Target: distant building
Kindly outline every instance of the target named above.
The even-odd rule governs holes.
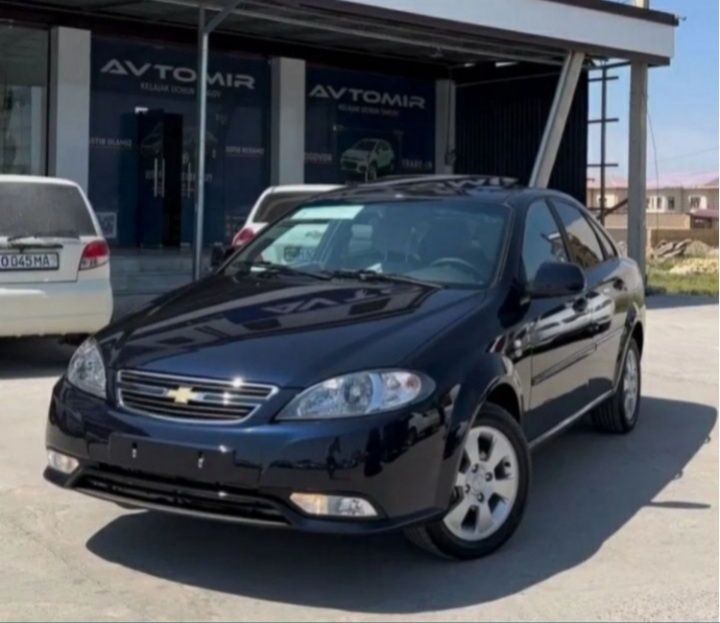
[[[719,181],[717,175],[705,174],[697,176],[680,178],[676,177],[661,178],[659,182],[648,180],[647,189],[647,212],[652,213],[685,214],[698,213],[699,220],[706,220],[706,217],[719,210]],[[621,214],[626,213],[627,187],[627,180],[615,180],[606,184],[605,199],[605,207],[610,213]],[[588,182],[587,195],[587,205],[594,211],[599,212],[601,201],[601,192],[597,179]],[[619,204],[623,204],[616,210],[612,209]]]
[[[697,176],[671,177],[661,178],[659,184],[654,180],[647,180],[647,222],[648,244],[652,248],[662,241],[691,238],[702,241],[713,246],[718,246],[718,228],[719,202],[718,179],[716,174],[706,174]],[[616,241],[625,243],[627,239],[627,181],[615,179],[607,183],[605,192],[606,208],[603,220],[606,227]],[[600,188],[596,180],[589,180],[587,191],[587,205],[596,216],[600,217]]]

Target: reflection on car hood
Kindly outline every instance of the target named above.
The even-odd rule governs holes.
[[[413,284],[375,283],[370,284],[352,281],[313,281],[292,277],[233,277],[215,276],[164,297],[152,306],[108,327],[99,336],[108,365],[114,369],[135,368],[181,375],[227,378],[241,377],[249,381],[264,382],[286,387],[302,387],[343,372],[367,368],[397,366],[438,332],[477,306],[482,294],[471,290],[437,289]]]

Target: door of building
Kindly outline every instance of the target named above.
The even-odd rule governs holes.
[[[183,117],[179,114],[172,114],[159,110],[137,111],[137,142],[139,170],[138,179],[138,191],[136,208],[137,240],[140,247],[175,247],[180,245],[182,222],[182,172],[183,150]]]

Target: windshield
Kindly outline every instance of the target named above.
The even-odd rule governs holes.
[[[352,149],[364,151],[370,151],[374,149],[377,143],[377,140],[368,139],[364,139],[353,145]]]
[[[12,182],[0,183],[0,237],[38,236],[43,237],[73,237],[96,234],[94,225],[86,205],[79,191],[74,186],[46,183]]]
[[[292,268],[298,276],[311,274],[347,278],[372,275],[397,276],[447,286],[486,287],[492,282],[499,265],[509,217],[509,209],[502,205],[466,200],[446,200],[403,201],[384,203],[321,205],[302,206],[258,235],[255,240],[236,254],[224,270],[227,275],[249,270],[260,272],[283,266],[282,274],[288,274]]]

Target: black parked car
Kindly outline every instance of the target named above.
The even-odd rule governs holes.
[[[620,256],[608,235],[575,200],[559,192],[495,185],[483,177],[431,177],[371,183],[321,196],[269,226],[208,278],[167,295],[144,310],[106,328],[79,348],[54,390],[47,424],[48,481],[124,505],[227,520],[351,534],[403,529],[413,541],[434,552],[457,558],[481,557],[499,547],[517,529],[528,496],[531,449],[587,413],[601,429],[624,434],[635,426],[638,415],[644,312],[643,283],[635,262]]]

